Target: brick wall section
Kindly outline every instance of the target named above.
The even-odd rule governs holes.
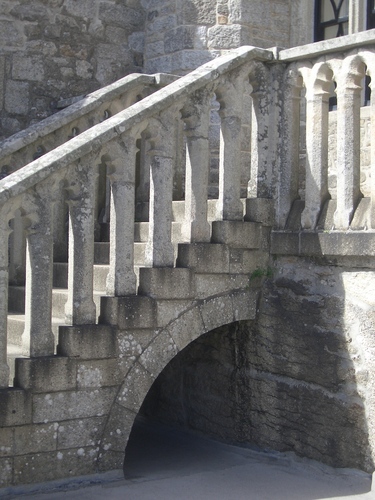
[[[145,14],[139,0],[127,0],[119,3],[114,0],[36,0],[32,2],[8,0],[3,0],[0,6],[0,138],[7,137],[31,124],[44,118],[56,110],[57,102],[62,99],[86,94],[133,72],[140,72],[143,65],[143,38]]]

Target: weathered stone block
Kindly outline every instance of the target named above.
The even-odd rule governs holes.
[[[193,243],[189,244],[179,244],[178,249],[177,266],[192,269],[198,273],[225,273],[229,272],[229,248],[225,245],[221,244],[201,243]]]
[[[235,289],[242,289],[249,286],[249,277],[247,274],[243,275],[233,274],[197,274],[195,278],[196,280],[196,298],[201,299],[217,294],[228,292]]]
[[[107,451],[122,453],[124,458],[125,448],[132,429],[133,424],[137,414],[121,405],[115,403],[112,408],[109,416],[101,443],[101,448],[100,453],[105,455]]]
[[[257,222],[261,223],[266,226],[273,226],[274,222],[274,201],[270,199],[262,198],[247,198],[246,202],[245,221],[250,221]]]
[[[17,48],[22,46],[24,41],[24,37],[23,37],[19,28],[16,23],[8,20],[0,20],[0,45],[3,47],[8,47],[8,48],[12,47]]]
[[[26,82],[15,81],[9,80],[6,85],[5,98],[5,107],[6,111],[16,114],[26,114],[29,109],[29,84]]]
[[[12,481],[13,475],[13,459],[11,458],[0,458],[0,486],[3,487],[10,485]]]
[[[212,242],[217,243],[221,243],[229,245],[230,247],[241,248],[259,248],[261,243],[261,224],[238,221],[213,221],[212,226]]]
[[[3,427],[15,425],[23,425],[31,422],[32,414],[32,405],[31,394],[23,390],[17,389],[5,389],[0,391],[0,426]]]
[[[174,356],[178,353],[178,349],[172,338],[169,335],[168,330],[162,330],[153,340],[147,348],[141,355],[139,359],[139,363],[146,368],[147,371],[155,378],[156,378]]]
[[[14,454],[14,428],[8,427],[2,427],[4,428],[0,428],[0,457],[4,457],[11,456]],[[1,472],[0,474],[0,479],[1,477]],[[0,458],[0,462],[1,464],[1,460]]]
[[[118,396],[116,402],[120,405],[136,413],[137,413],[144,399],[154,380],[150,373],[141,365],[139,363],[135,363],[127,375],[123,385],[118,393]]]
[[[15,455],[24,455],[42,452],[46,452],[56,450],[57,444],[57,432],[58,424],[54,423],[46,424],[22,426],[16,426],[14,429],[14,451]]]
[[[257,304],[259,297],[259,290],[251,290],[243,290],[234,292],[231,296],[232,297],[234,317],[234,321],[239,321],[252,319],[256,319],[257,309]]]
[[[193,26],[180,26],[166,33],[164,39],[164,45],[165,53],[171,53],[187,49],[194,49],[195,27]]]
[[[175,343],[179,350],[181,350],[187,346],[191,342],[195,340],[201,333],[205,331],[205,328],[201,314],[198,306],[195,306],[182,314],[169,325],[168,324],[167,331]]]
[[[57,449],[59,450],[92,446],[92,447],[99,446],[103,430],[107,420],[107,417],[91,417],[93,418],[88,418],[66,421],[59,424],[54,424],[57,428],[56,432],[57,434]]]
[[[102,2],[100,2],[99,7],[99,17],[101,21],[112,25],[119,26],[123,28],[141,28],[143,25],[145,19],[145,15],[143,9],[134,9],[122,4],[113,5]]]
[[[86,475],[95,472],[95,467],[97,456],[97,448],[80,448],[76,449],[66,450],[15,457],[14,462],[14,484],[29,484],[54,480],[54,479],[65,478],[81,475]]]
[[[97,387],[97,388],[116,385],[120,384],[122,382],[124,375],[117,359],[102,359],[100,360],[77,361],[77,388],[80,389]]]
[[[75,361],[64,357],[45,357],[41,358],[34,358],[28,359],[16,358],[15,385],[24,389],[34,392],[41,392],[65,390],[70,390],[76,388],[76,374],[77,370]]]
[[[107,414],[117,391],[117,387],[105,387],[99,391],[98,389],[74,391],[69,391],[57,393],[39,394],[33,396],[33,420],[35,423],[44,422],[53,422],[78,418],[101,416]]]
[[[13,59],[12,74],[13,80],[39,81],[43,81],[44,77],[44,66],[43,61],[41,57],[30,57],[16,56]]]
[[[116,357],[117,353],[117,346],[115,333],[110,326],[102,325],[88,325],[79,327],[61,326],[59,333],[59,342],[57,348],[58,354],[62,356],[69,356],[84,359],[95,359]]]
[[[155,335],[155,329],[127,329],[123,331],[119,331],[117,334],[117,338],[119,349],[119,354],[121,360],[125,357],[135,360],[143,351],[152,340]],[[124,369],[121,370],[124,372]]]
[[[101,297],[101,321],[116,326],[120,329],[129,329],[143,328],[141,329],[153,328],[157,326],[156,319],[156,305],[155,300],[150,297],[134,296],[130,296],[126,297]]]
[[[167,325],[172,321],[173,321],[187,308],[191,306],[191,299],[173,300],[160,300],[160,298],[157,302],[157,322],[159,327],[163,327]]]
[[[233,322],[234,318],[233,303],[230,295],[226,295],[204,300],[200,307],[200,309],[203,321],[205,327],[205,331],[210,331],[219,326]]]
[[[300,242],[299,241],[299,233],[291,233],[272,231],[271,234],[271,254],[278,255],[298,255]]]
[[[153,298],[168,299],[180,299],[193,298],[195,291],[194,273],[190,269],[178,268],[140,268],[139,289],[139,293]]]

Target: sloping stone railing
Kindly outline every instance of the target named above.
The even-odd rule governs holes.
[[[86,130],[125,109],[147,95],[177,79],[173,75],[157,74],[153,75],[133,74],[78,99],[68,107],[69,102],[67,99],[67,107],[55,114],[15,134],[1,143],[0,156],[0,170],[3,177],[15,171]]]

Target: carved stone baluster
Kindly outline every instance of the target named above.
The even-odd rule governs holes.
[[[136,294],[136,276],[134,270],[134,230],[135,208],[135,165],[137,148],[136,147],[136,137],[128,135],[123,135],[120,140],[113,141],[106,146],[109,159],[107,163],[108,173],[111,184],[110,221],[110,268],[106,283],[108,295],[120,296]]]
[[[348,68],[345,63],[342,70],[342,79],[338,82],[337,91],[338,100],[337,113],[337,209],[334,216],[334,222],[335,228],[344,230],[348,229],[355,209],[359,201],[361,195],[360,190],[360,116],[361,94],[361,81],[364,76],[364,72],[360,72],[358,68]]]
[[[375,229],[375,76],[371,80],[371,229]],[[374,66],[374,71],[375,69],[375,63]]]
[[[0,229],[2,236],[0,243],[0,388],[8,387],[9,377],[9,368],[7,362],[7,324],[8,302],[8,237],[10,233],[10,229],[8,223],[8,218],[4,209],[2,209],[0,213]]]
[[[186,164],[185,197],[185,218],[182,227],[182,235],[185,240],[193,242],[206,242],[210,241],[210,228],[207,218],[207,201],[210,152],[208,135],[210,118],[211,100],[213,91],[208,89],[203,89],[192,96],[182,110],[182,116],[185,122],[186,147],[187,151]]]
[[[322,71],[323,74],[316,78],[312,78],[312,81],[306,91],[306,172],[305,205],[301,218],[301,224],[303,229],[314,229],[317,223],[320,212],[323,204],[329,197],[328,188],[328,123],[329,101],[329,89],[330,81]]]
[[[175,137],[173,129],[176,115],[179,111],[174,105],[151,121],[149,129],[151,136],[148,142],[149,146],[148,155],[150,159],[150,196],[149,219],[149,239],[146,248],[146,265],[157,267],[161,267],[166,266],[173,267],[174,261],[174,253],[171,236],[173,185],[173,174],[176,150]]]
[[[93,299],[93,280],[94,246],[95,180],[98,172],[96,154],[90,154],[82,158],[67,171],[68,189],[69,223],[68,282],[68,298],[65,308],[65,317],[66,323],[75,325],[86,324],[92,324],[96,322],[96,309]]]
[[[29,224],[26,230],[27,243],[26,248],[26,276],[25,299],[25,328],[22,337],[22,348],[23,354],[33,357],[37,357],[53,355],[54,351],[54,338],[51,325],[52,307],[53,254],[53,202],[54,188],[50,182],[44,182],[33,189],[26,195],[23,201]]]
[[[219,188],[219,197],[217,205],[217,218],[225,220],[241,220],[243,217],[243,206],[240,199],[241,177],[241,127],[242,99],[244,84],[244,73],[235,71],[231,73],[226,79],[221,82],[216,92],[220,107],[219,113],[221,120],[220,145]]]

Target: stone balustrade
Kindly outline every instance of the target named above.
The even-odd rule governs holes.
[[[367,32],[356,36],[283,51],[243,47],[208,63],[74,137],[0,181],[0,218],[3,234],[0,245],[0,387],[8,386],[7,343],[8,238],[13,218],[20,217],[26,236],[26,317],[22,352],[32,357],[53,356],[55,348],[51,325],[51,314],[54,204],[67,199],[69,210],[68,294],[65,310],[67,324],[82,325],[95,323],[97,315],[93,298],[93,280],[96,178],[99,174],[99,165],[105,164],[111,189],[110,212],[110,253],[107,294],[113,296],[129,296],[137,294],[137,282],[134,270],[134,238],[136,167],[140,157],[145,180],[149,174],[149,235],[146,248],[145,265],[151,267],[173,267],[175,263],[172,234],[173,177],[182,144],[186,144],[185,216],[181,227],[184,242],[205,243],[210,242],[210,226],[208,222],[209,118],[213,98],[219,103],[220,129],[219,194],[216,204],[215,220],[266,222],[278,229],[285,228],[293,204],[300,199],[301,178],[299,160],[302,113],[300,104],[302,86],[306,88],[306,141],[305,204],[299,222],[303,230],[315,230],[325,203],[331,198],[328,183],[328,100],[331,83],[336,81],[338,102],[338,129],[337,204],[334,220],[335,229],[347,230],[360,198],[359,124],[361,82],[366,72],[370,77],[374,68],[374,32]],[[246,85],[250,85],[253,112],[252,135],[252,198],[241,200],[241,157],[243,97]],[[372,118],[372,164],[375,165],[375,126]],[[372,188],[371,206],[374,213],[375,192]],[[179,137],[182,129],[185,141]]]

